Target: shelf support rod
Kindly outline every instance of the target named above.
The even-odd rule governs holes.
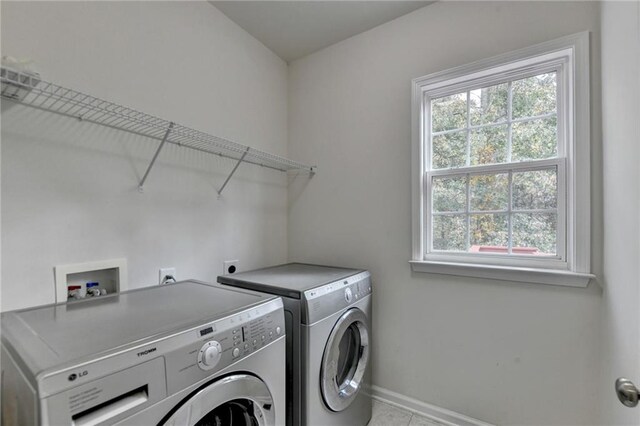
[[[222,192],[231,178],[234,174],[239,166],[242,162],[247,154],[248,154],[250,147],[247,147],[246,149],[228,176],[218,192],[218,197],[220,197]]]
[[[139,191],[143,193],[143,187],[146,180],[151,170],[155,163],[160,152],[165,144],[175,123],[171,122],[165,133],[163,138],[154,155],[146,171],[139,184]]]

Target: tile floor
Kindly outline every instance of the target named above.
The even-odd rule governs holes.
[[[442,424],[437,422],[401,409],[391,405],[374,400],[373,401],[372,417],[367,426],[443,426]]]

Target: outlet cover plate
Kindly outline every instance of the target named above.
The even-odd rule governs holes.
[[[237,260],[228,260],[223,262],[223,275],[234,274],[232,273],[238,272],[239,264],[239,260],[235,259]]]

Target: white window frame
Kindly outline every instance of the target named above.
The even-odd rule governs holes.
[[[412,225],[413,255],[410,263],[413,271],[579,287],[585,287],[594,276],[590,272],[590,145],[589,44],[589,32],[583,32],[412,80]],[[546,72],[557,72],[558,95],[557,110],[558,158],[497,165],[462,167],[459,174],[501,171],[518,171],[537,166],[555,167],[557,171],[558,192],[557,257],[543,257],[430,251],[431,195],[432,176],[453,174],[452,170],[430,170],[430,111],[431,99]]]

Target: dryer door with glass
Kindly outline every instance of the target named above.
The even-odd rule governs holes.
[[[176,426],[180,425],[199,426],[219,425],[230,426],[273,426],[275,422],[275,410],[271,393],[265,383],[256,377],[246,374],[235,374],[216,381],[198,391],[182,403],[178,409],[160,424]]]
[[[346,409],[355,399],[361,387],[369,360],[370,349],[369,344],[369,333],[366,316],[359,308],[351,308],[341,315],[331,331],[325,348],[321,366],[321,380],[320,384],[322,396],[327,407],[336,412]]]

